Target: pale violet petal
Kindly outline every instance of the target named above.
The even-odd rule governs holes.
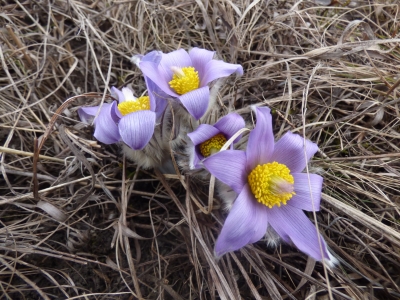
[[[156,116],[157,120],[162,116],[167,105],[167,98],[170,96],[164,92],[148,77],[144,76],[145,81],[148,93],[150,100],[150,110],[156,112]],[[157,65],[160,63],[162,56],[162,51],[153,51],[140,58],[140,62],[149,62],[153,64],[153,66]]]
[[[204,76],[199,79],[201,79],[200,86],[204,86],[211,82],[212,81],[219,78],[226,77],[234,73],[241,75],[243,74],[243,69],[241,65],[235,64],[226,63],[226,62],[219,60],[210,60],[204,68],[205,70]]]
[[[110,108],[111,116],[115,122],[116,123],[118,123],[121,118],[123,117],[118,108],[118,105],[116,101],[114,101],[111,110]]]
[[[291,175],[294,177],[294,190],[296,194],[286,204],[303,210],[310,211],[314,210],[319,212],[320,206],[323,178],[319,175],[315,174],[309,174],[310,180],[308,180],[308,175],[305,173],[295,173]]]
[[[220,234],[216,242],[215,251],[216,256],[220,257],[226,253],[240,249],[250,243],[253,243],[261,239],[266,233],[268,224],[267,211],[267,207],[257,202],[250,190],[248,184],[246,184],[235,201],[224,224]]]
[[[184,94],[178,97],[179,100],[189,113],[191,115],[197,120],[199,120],[204,114],[207,110],[209,102],[209,89],[207,85],[206,87],[200,88]]]
[[[196,147],[192,144],[194,143],[188,142],[188,146],[187,144],[188,149],[187,150],[189,154],[189,167],[191,170],[195,169],[199,169],[203,168],[201,161],[204,157],[201,155],[200,151],[198,151],[197,147]]]
[[[124,94],[120,90],[113,86],[112,88],[111,86],[111,96],[118,100],[119,103],[123,102],[125,99]]]
[[[168,103],[167,104],[167,99],[169,96],[160,89],[151,79],[146,76],[145,77],[145,82],[147,87],[148,93],[150,100],[150,110],[156,112],[157,120],[162,116]]]
[[[119,130],[122,140],[131,148],[135,150],[140,150],[144,148],[147,144],[153,135],[156,117],[155,113],[149,110],[141,110],[129,114],[123,117],[120,121],[119,126]]]
[[[289,238],[298,249],[317,260],[325,259],[329,259],[328,251],[325,242],[321,236],[317,234],[317,230],[316,228],[307,217],[302,210],[288,205],[284,205],[280,207],[275,206],[268,210],[268,219],[270,224],[278,234],[286,240]],[[322,253],[320,252],[319,241],[320,239],[322,246]]]
[[[143,61],[150,61],[157,64],[161,61],[163,53],[160,51],[154,50],[141,57],[140,58],[140,62]]]
[[[118,142],[120,139],[120,137],[117,124],[116,123],[115,118],[113,118],[114,112],[116,108],[116,101],[108,105],[104,103],[98,116],[94,122],[95,127],[94,136],[96,139],[105,144],[112,144]]]
[[[216,128],[211,125],[205,124],[201,124],[196,130],[192,132],[187,134],[192,141],[195,146],[196,146],[204,142],[221,132]]]
[[[192,61],[188,53],[183,49],[179,49],[166,54],[161,55],[163,56],[159,65],[160,69],[169,77],[169,81],[172,80],[173,73],[171,69],[171,67],[176,67],[180,68],[184,67],[188,67],[192,66]]]
[[[92,107],[82,107],[78,109],[78,115],[80,119],[82,122],[87,124],[91,123],[91,122],[99,110],[100,106],[94,106]],[[109,106],[111,104],[105,104],[107,103],[103,104],[103,110],[105,106]]]
[[[272,117],[270,111],[270,109],[266,107],[260,108],[255,108],[256,116],[256,125],[254,129],[250,132],[246,151],[247,159],[247,167],[249,171],[253,170],[257,165],[261,165],[270,162],[272,154],[274,150],[274,137],[272,127]]]
[[[98,111],[100,115],[100,106],[96,106],[92,107],[82,107],[78,110],[78,114],[82,122],[85,123],[89,124],[98,113]],[[104,103],[101,107],[102,111],[106,110],[110,113],[113,120],[117,123],[122,115],[119,113],[116,102],[115,100],[113,103]],[[111,108],[109,107],[112,106]]]
[[[163,115],[166,108],[168,104],[167,100],[164,99],[156,96],[155,99],[155,111],[157,120],[159,120],[162,116]]]
[[[245,122],[241,116],[239,114],[235,113],[229,113],[229,114],[220,119],[217,123],[214,124],[214,127],[218,129],[224,134],[227,139],[229,139],[236,133],[241,129],[245,127]],[[238,142],[241,137],[240,135],[239,137],[234,140],[234,143]]]
[[[200,79],[204,77],[205,73],[205,68],[208,62],[212,60],[215,53],[214,51],[210,51],[205,49],[198,48],[194,48],[189,51],[189,55],[191,59],[192,63],[192,65],[198,72],[199,77]]]
[[[210,156],[203,161],[205,168],[213,175],[218,179],[232,188],[236,193],[240,193],[247,182],[247,175],[245,171],[245,167],[246,157],[245,152],[237,150],[227,150],[225,151],[221,151]]]
[[[318,150],[318,146],[314,143],[300,136],[300,135],[288,132],[282,136],[280,140],[275,143],[275,148],[271,160],[286,165],[290,169],[292,173],[299,173],[303,171],[306,166],[308,162]]]
[[[192,161],[190,163],[191,169],[197,169],[201,168],[200,161],[205,158],[204,157],[201,153],[199,149],[199,144],[200,144],[206,141],[219,133],[219,130],[210,125],[206,124],[201,124],[196,130],[192,132],[187,134],[190,139],[191,139],[193,146],[191,150],[191,159]]]
[[[139,64],[141,70],[145,76],[149,78],[150,80],[164,92],[169,95],[175,97],[180,96],[177,94],[170,88],[169,83],[171,81],[172,77],[169,73],[166,73],[163,69],[159,68],[159,65],[153,62],[149,61],[143,61]]]

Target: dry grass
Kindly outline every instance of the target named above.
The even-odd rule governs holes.
[[[330,299],[400,299],[400,239],[399,216],[400,136],[399,104],[400,62],[399,5],[397,0],[366,0],[342,1],[331,6],[318,6],[329,1],[266,0],[262,1],[104,1],[2,1],[0,11],[0,137],[1,141],[0,216],[0,299]],[[226,215],[219,208],[219,199],[213,199],[213,209],[208,215],[208,183],[200,182],[189,176],[165,176],[156,171],[143,171],[123,159],[117,146],[102,145],[94,141],[91,128],[80,123],[76,111],[80,106],[97,104],[107,99],[108,87],[132,84],[139,95],[145,88],[140,71],[128,61],[131,55],[158,49],[165,52],[195,46],[215,50],[219,57],[229,62],[243,64],[245,75],[237,80],[230,78],[220,92],[221,112],[236,110],[250,121],[249,104],[267,105],[273,109],[275,131],[277,138],[288,130],[302,134],[320,145],[320,151],[310,167],[324,176],[324,193],[321,210],[316,221],[329,246],[341,261],[340,267],[325,273],[323,267],[287,245],[269,249],[262,241],[226,256],[219,262],[214,261],[212,249]],[[38,197],[33,196],[34,158],[34,138],[43,136],[48,128],[37,167]],[[73,100],[61,113],[54,125],[47,127],[56,111],[68,97],[96,92]]]

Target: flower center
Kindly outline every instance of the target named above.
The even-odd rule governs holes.
[[[135,112],[141,110],[150,110],[150,100],[149,96],[144,96],[140,97],[135,100],[127,100],[118,104],[118,108],[121,114],[124,116],[130,113]]]
[[[174,73],[172,79],[169,83],[170,87],[178,94],[181,95],[189,92],[199,88],[200,82],[198,71],[196,71],[194,67],[185,67],[181,68],[175,67],[171,67],[171,69]]]
[[[223,134],[220,133],[200,144],[200,152],[204,157],[208,157],[212,154],[219,152],[223,145],[225,144],[227,140]]]
[[[294,179],[286,165],[277,162],[273,162],[262,165],[257,165],[257,167],[252,170],[248,176],[248,182],[252,192],[257,200],[259,202],[271,208],[276,204],[279,208],[283,202],[285,206],[287,201],[291,199],[294,194],[295,196],[294,187]]]

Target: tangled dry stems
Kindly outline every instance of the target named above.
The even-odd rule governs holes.
[[[1,1],[0,96],[1,181],[0,278],[1,298],[8,299],[307,299],[396,299],[400,297],[399,150],[399,6],[395,0],[372,3],[364,0],[342,1],[328,7],[330,1],[223,1],[155,2],[57,1]],[[251,125],[250,105],[267,105],[273,109],[275,131],[277,138],[288,130],[299,133],[319,144],[320,152],[309,167],[325,177],[322,211],[315,216],[319,229],[342,264],[337,268],[329,271],[286,244],[273,249],[260,242],[228,255],[218,262],[214,260],[212,249],[225,217],[218,198],[208,199],[208,183],[185,175],[164,175],[157,171],[141,170],[122,158],[118,147],[99,144],[92,138],[92,130],[78,121],[76,110],[83,105],[94,105],[106,100],[109,87],[131,84],[139,96],[146,89],[140,71],[129,62],[130,55],[157,49],[165,52],[194,46],[215,50],[219,58],[244,65],[245,75],[239,79],[229,78],[218,95],[219,113],[235,111],[243,115]],[[37,170],[39,200],[33,196],[33,141],[46,133],[47,140],[43,144]],[[53,126],[48,125],[57,110],[68,97],[96,91],[94,96],[78,97],[64,109]]]

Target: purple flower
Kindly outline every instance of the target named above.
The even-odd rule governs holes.
[[[98,113],[97,117],[94,121],[95,130],[94,133],[94,137],[101,142],[105,144],[110,144],[117,143],[120,139],[118,128],[118,124],[120,117],[116,108],[116,100],[111,103],[105,103],[101,106],[87,107],[82,107],[78,110],[78,114],[82,122],[89,124]]]
[[[197,169],[202,168],[201,160],[219,151],[226,141],[230,139],[236,132],[245,127],[245,123],[242,117],[236,113],[230,113],[222,118],[216,123],[214,125],[202,124],[194,131],[188,134],[194,146],[191,150],[190,169]],[[235,139],[233,143],[239,142],[240,136]]]
[[[97,113],[100,108],[98,116],[94,121],[95,130],[94,137],[101,142],[108,144],[118,143],[121,140],[134,150],[141,150],[147,145],[153,134],[156,120],[160,118],[163,113],[167,103],[165,99],[162,99],[161,90],[159,93],[149,92],[149,96],[143,96],[138,98],[134,97],[133,92],[130,88],[122,88],[121,91],[112,86],[111,91],[113,96],[119,100],[109,104],[105,102],[102,106],[88,107],[83,107],[78,110],[79,117],[83,122],[88,123]],[[153,51],[144,56],[138,56],[138,59],[143,62],[151,62],[157,64],[160,62],[162,53],[158,51]],[[150,78],[145,77],[147,89],[153,91],[158,91],[154,83]]]
[[[239,249],[250,243],[258,242],[266,233],[269,224],[285,242],[294,244],[302,251],[317,260],[325,259],[328,263],[336,260],[329,255],[325,242],[303,211],[319,210],[323,178],[319,175],[302,173],[311,157],[317,152],[318,148],[316,144],[290,132],[286,133],[279,141],[275,143],[272,128],[272,120],[269,108],[256,108],[257,123],[254,129],[250,134],[246,151],[230,150],[218,152],[203,161],[205,167],[217,178],[232,188],[238,195],[226,220],[216,243],[215,252],[218,257],[228,252]],[[319,245],[319,240],[322,246],[322,254]]]
[[[207,110],[210,95],[208,84],[216,79],[228,76],[234,73],[243,74],[243,68],[239,65],[226,63],[222,61],[213,59],[214,52],[203,49],[194,48],[188,53],[182,49],[177,50],[167,54],[162,54],[161,62],[147,61],[141,61],[139,64],[142,71],[150,80],[164,92],[170,96],[177,98],[180,102],[196,120],[200,119]]]
[[[155,103],[157,119],[158,120],[164,112],[167,102],[168,95],[163,92],[148,76],[144,76],[149,96],[152,103]],[[153,63],[157,65],[160,63],[162,56],[162,51],[152,51],[147,54],[143,56],[144,55],[136,55],[132,56],[131,61],[135,63],[140,68],[140,62],[149,62]]]
[[[133,91],[129,88],[122,88],[121,91],[112,86],[111,90],[114,97],[118,98],[118,105],[116,100],[109,104],[105,103],[101,107],[97,106],[93,107],[83,107],[78,110],[79,117],[83,122],[88,123],[90,119],[94,117],[100,108],[98,116],[94,121],[95,130],[94,135],[97,140],[106,144],[111,144],[119,142],[121,140],[134,150],[139,150],[144,148],[152,137],[156,121],[156,106],[154,101],[148,96],[144,96],[137,98],[133,96]]]

